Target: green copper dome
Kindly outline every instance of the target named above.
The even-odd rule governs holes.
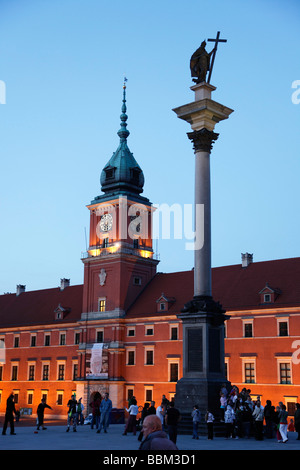
[[[105,193],[120,191],[138,194],[143,192],[144,178],[143,172],[130,151],[127,144],[127,138],[130,134],[127,128],[126,99],[126,87],[124,83],[123,90],[123,96],[122,113],[120,117],[121,121],[121,127],[117,134],[120,138],[120,143],[117,149],[103,169],[100,176],[101,190]]]

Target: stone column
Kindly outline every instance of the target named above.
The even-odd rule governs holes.
[[[195,246],[194,255],[194,296],[197,297],[201,296],[205,298],[211,297],[212,293],[211,282],[211,199],[210,176],[210,154],[213,142],[218,139],[218,134],[205,128],[188,133],[188,137],[193,143],[195,155],[195,218],[196,227],[203,231],[203,246]],[[199,214],[196,208],[201,206],[203,207],[204,212],[203,227],[201,221],[196,220]]]
[[[191,413],[194,404],[198,404],[203,416],[208,408],[217,415],[219,408],[219,393],[221,386],[225,381],[224,366],[224,320],[228,318],[219,302],[213,299],[211,280],[211,215],[210,156],[213,143],[218,139],[218,134],[214,132],[215,125],[220,121],[228,118],[232,110],[212,100],[211,92],[217,89],[205,81],[190,88],[195,92],[195,101],[175,109],[174,110],[178,117],[186,121],[191,125],[192,131],[187,134],[189,139],[193,142],[195,157],[195,190],[196,240],[203,238],[203,246],[195,245],[194,254],[194,295],[192,299],[188,300],[178,317],[182,321],[183,331],[183,377],[177,382],[175,402],[181,413]],[[197,205],[201,205],[204,210],[203,223],[197,223]]]

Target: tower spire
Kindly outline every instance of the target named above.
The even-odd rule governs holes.
[[[121,109],[122,113],[120,117],[121,121],[121,127],[119,131],[118,130],[118,134],[120,138],[120,142],[125,142],[130,133],[127,129],[127,121],[128,117],[126,113],[127,109],[126,104],[126,84],[127,78],[125,77],[124,76],[123,93],[122,107]]]

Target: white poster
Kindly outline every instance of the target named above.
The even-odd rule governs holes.
[[[87,361],[86,376],[90,378],[104,378],[108,377],[108,356],[107,349],[104,349],[104,343],[95,343],[90,351],[91,351],[90,356],[91,357],[87,357]]]

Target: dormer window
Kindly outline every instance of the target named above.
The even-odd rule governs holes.
[[[65,308],[60,305],[62,304],[59,304],[57,308],[54,310],[55,316],[55,320],[60,320],[64,319],[67,314],[69,313],[70,309]]]
[[[274,303],[277,299],[278,297],[281,293],[280,289],[276,288],[272,288],[267,282],[266,285],[259,293],[260,297],[260,302],[261,304],[265,304]]]
[[[115,175],[115,168],[111,168],[113,167],[105,169],[105,179],[108,180],[113,179]]]
[[[132,168],[131,171],[131,178],[134,184],[138,184],[139,182],[139,178],[141,171],[140,169],[136,168]]]
[[[157,309],[158,313],[159,311],[163,312],[164,311],[168,311],[172,305],[175,301],[175,298],[168,298],[163,292],[160,297],[156,301],[157,305]]]

